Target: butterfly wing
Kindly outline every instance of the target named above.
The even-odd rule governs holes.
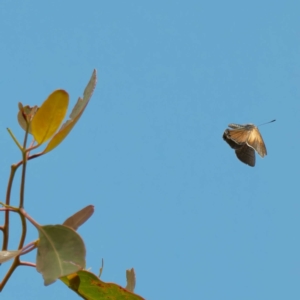
[[[229,124],[228,127],[231,128],[224,131],[223,138],[229,145],[229,146],[235,150],[237,158],[244,163],[250,166],[255,167],[255,151],[257,151],[260,156],[263,157],[268,154],[262,137],[257,127],[253,124],[237,125],[239,124]]]
[[[231,140],[236,143],[241,145],[247,142],[249,136],[251,132],[252,131],[246,128],[239,128],[237,129],[231,129],[233,130],[227,129],[225,130],[224,135],[226,135],[226,138]]]
[[[266,147],[265,145],[262,137],[257,127],[254,127],[251,131],[248,138],[247,142],[246,142],[248,146],[253,148],[253,149],[257,151],[260,156],[263,157],[268,154],[267,153]]]
[[[254,167],[255,165],[255,152],[253,148],[248,146],[249,145],[245,144],[235,151],[237,158],[244,163],[250,165],[248,166]]]
[[[248,125],[252,125],[250,124],[243,125],[232,123],[227,126],[233,129],[237,129],[244,128]]]
[[[242,147],[242,145],[238,144],[226,136],[228,135],[227,132],[229,130],[225,130],[224,135],[223,133],[223,138],[229,145],[232,149],[240,149],[238,148]]]

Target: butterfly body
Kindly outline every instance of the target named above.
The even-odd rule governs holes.
[[[247,124],[243,125],[235,124],[229,124],[228,127],[231,128],[224,131],[223,138],[229,145],[230,147],[234,149],[237,156],[239,160],[240,160],[244,163],[254,167],[255,165],[255,150],[263,158],[267,153],[266,147],[264,143],[263,139],[257,127],[253,124]]]

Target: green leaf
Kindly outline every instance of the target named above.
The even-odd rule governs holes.
[[[14,258],[21,254],[22,250],[21,248],[21,250],[13,251],[0,251],[0,263],[2,263]]]
[[[94,206],[92,205],[88,205],[90,206],[87,206],[70,217],[62,224],[69,227],[70,227],[75,230],[77,230],[79,226],[80,226],[90,218],[90,217],[94,212]]]
[[[96,70],[94,70],[89,82],[85,89],[83,96],[83,99],[79,98],[70,115],[70,119],[65,122],[60,129],[53,137],[46,147],[42,154],[44,154],[52,150],[56,147],[62,142],[72,129],[75,125],[81,116],[85,109],[92,95],[96,85],[97,79],[97,75]]]
[[[37,227],[39,232],[39,237],[36,267],[38,272],[42,273],[44,280],[44,284],[48,285],[52,283],[60,277],[68,275],[77,272],[85,267],[85,256],[86,252],[84,244],[80,236],[71,228],[61,225],[46,225]]]
[[[69,100],[69,96],[67,92],[63,90],[56,90],[47,98],[39,109],[36,113],[31,123],[31,132],[35,139],[38,144],[42,144],[51,138],[58,129],[65,117],[67,111]]]
[[[85,270],[76,272],[78,273],[74,274],[60,278],[65,284],[80,296],[84,299],[89,300],[97,300],[104,299],[117,300],[121,299],[132,300],[143,300],[143,298],[138,295],[134,294],[118,285],[113,283],[106,283],[102,281],[94,274]]]

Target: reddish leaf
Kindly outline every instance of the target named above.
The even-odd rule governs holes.
[[[79,226],[80,226],[90,218],[90,217],[94,212],[94,207],[93,205],[89,205],[76,213],[67,219],[63,224],[64,225],[70,227],[75,230],[77,230]]]
[[[38,109],[38,106],[30,107],[29,105],[23,106],[22,103],[19,103],[19,111],[17,117],[19,124],[25,132],[27,129],[27,123],[29,123],[29,127],[28,131],[31,135],[31,122]]]

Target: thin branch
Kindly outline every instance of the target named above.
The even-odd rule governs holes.
[[[5,219],[3,229],[3,242],[2,249],[3,251],[7,250],[8,246],[9,236],[9,209],[6,209],[5,212]],[[5,203],[8,207],[10,204],[10,200],[12,185],[15,173],[18,167],[18,165],[12,165],[11,167],[11,171],[8,183],[6,195],[6,201]]]
[[[36,267],[36,264],[35,263],[27,262],[20,261],[19,266],[25,266]]]
[[[13,207],[2,207],[4,208],[0,208],[0,211],[5,211],[18,212],[18,209]],[[0,226],[0,229],[4,227],[5,226]]]
[[[21,209],[23,208],[24,204],[25,179],[27,157],[26,148],[28,133],[29,123],[27,123],[27,128],[24,139],[23,147],[22,147],[9,129],[7,130],[19,148],[22,152],[22,161],[15,165],[11,165],[11,173],[9,179],[6,196],[6,202],[5,219],[3,229],[3,245],[2,250],[7,250],[9,237],[9,215],[10,209],[7,209],[10,204],[10,200],[12,184],[15,173],[18,167],[23,163],[22,174],[20,191],[19,214],[21,219],[22,227],[22,233],[19,244],[19,249],[22,249],[25,240],[26,234],[27,229],[25,216],[22,214]],[[1,292],[7,282],[14,271],[20,264],[20,260],[18,255],[14,260],[11,266],[0,284],[0,290]]]
[[[37,241],[33,241],[35,242],[31,242],[24,247],[22,249],[22,253],[19,255],[24,255],[30,252],[36,248],[37,248]]]
[[[20,197],[19,208],[23,208],[24,206],[24,200],[25,182],[26,171],[27,161],[27,154],[26,150],[22,150],[22,157],[23,161],[22,170],[21,182],[20,193]],[[26,147],[28,136],[29,123],[27,123],[27,128],[24,139],[23,148],[24,149],[26,149]]]
[[[25,241],[27,229],[27,225],[25,217],[20,211],[19,214],[21,219],[22,227],[22,232],[19,244],[18,250],[22,249]]]
[[[7,130],[14,141],[20,150],[23,151],[22,147],[18,141],[15,137],[12,132],[8,127]]]
[[[21,207],[20,212],[30,223],[31,223],[36,227],[38,228],[39,227],[41,226],[32,218],[31,217],[31,216],[27,214],[25,210],[22,208]]]
[[[19,261],[18,257],[17,257],[12,264],[5,276],[0,284],[0,292],[2,291],[5,285],[14,271],[17,267],[19,265]]]
[[[20,265],[25,265],[33,267],[35,267],[35,264],[28,262],[21,262],[19,256],[17,256],[14,260],[11,266],[0,284],[0,292],[1,292],[12,274],[16,268]],[[23,246],[26,234],[26,222],[25,215],[26,215],[31,219],[22,208],[17,211],[18,212],[21,218],[22,224],[22,234],[19,245],[20,250]],[[31,242],[23,248],[24,250],[21,255],[25,254],[31,251],[36,248],[36,242]],[[25,214],[22,213],[25,212]]]
[[[44,152],[41,152],[28,156],[28,160],[30,160],[38,157],[44,154],[42,153]]]

